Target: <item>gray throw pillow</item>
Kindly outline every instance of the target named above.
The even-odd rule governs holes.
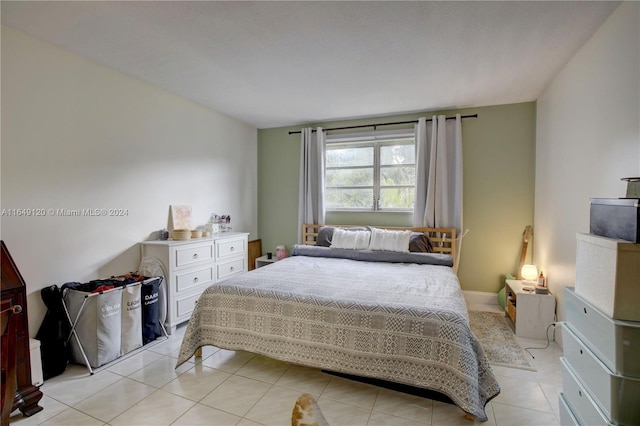
[[[433,253],[433,248],[432,243],[426,233],[413,233],[410,239],[409,246],[409,252]]]

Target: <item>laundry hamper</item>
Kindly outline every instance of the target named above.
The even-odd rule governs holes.
[[[125,275],[92,281],[84,284],[75,282],[63,284],[63,303],[71,328],[68,338],[71,349],[71,360],[76,363],[85,364],[93,375],[93,370],[139,348],[163,335],[163,329],[160,322],[159,310],[160,287],[164,277],[146,277],[136,274]]]
[[[124,355],[143,346],[142,331],[142,282],[137,282],[123,287],[122,292],[122,306],[120,356]]]
[[[84,291],[83,285],[79,283],[68,283],[63,286],[63,300],[69,315],[72,329],[69,337],[71,341],[71,360],[77,363],[87,364],[95,368],[114,360],[120,356],[122,328],[122,287],[116,287],[112,289],[93,293],[89,291]]]
[[[163,334],[160,318],[160,291],[163,277],[156,277],[144,281],[141,286],[142,298],[142,339],[144,345],[155,340]]]

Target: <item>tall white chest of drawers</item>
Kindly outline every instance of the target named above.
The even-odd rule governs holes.
[[[640,425],[640,322],[638,318],[640,298],[640,245],[578,233],[576,288],[565,287],[566,322],[563,326],[563,357],[561,361],[563,373],[563,390],[559,397],[561,425]]]
[[[141,258],[151,257],[157,258],[163,265],[166,274],[167,314],[166,323],[167,333],[172,334],[178,325],[189,320],[196,303],[203,291],[212,284],[223,281],[233,276],[248,271],[247,256],[248,233],[236,232],[227,232],[213,237],[179,241],[170,240],[164,241],[146,241],[141,243]]]

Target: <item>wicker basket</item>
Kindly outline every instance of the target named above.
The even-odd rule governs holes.
[[[192,230],[191,233],[191,238],[201,238],[202,236],[202,231],[200,230]]]
[[[508,300],[507,303],[507,312],[509,317],[515,325],[516,319],[516,315],[517,309],[513,302],[514,301]]]
[[[175,229],[177,230],[173,230],[171,235],[173,240],[189,240],[191,237],[191,230],[185,229]]]

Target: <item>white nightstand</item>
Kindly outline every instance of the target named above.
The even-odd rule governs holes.
[[[255,259],[255,269],[268,265],[277,261],[277,259],[274,254],[270,260],[266,254]]]
[[[506,296],[506,313],[507,321],[514,325],[516,336],[540,339],[547,339],[546,334],[548,326],[554,322],[555,308],[555,297],[551,294],[536,294],[535,291],[525,291],[522,281],[507,279],[505,292]]]

